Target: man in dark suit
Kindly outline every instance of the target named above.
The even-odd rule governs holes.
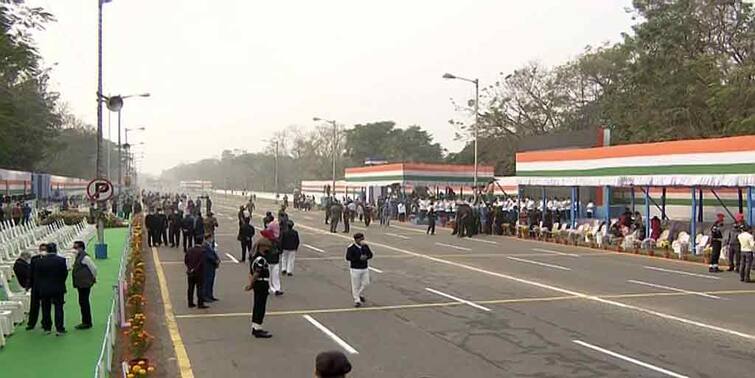
[[[39,254],[32,256],[30,263],[30,271],[29,284],[31,292],[31,301],[29,315],[26,330],[32,330],[35,328],[39,315],[41,302],[39,296],[39,289],[38,285],[39,279],[35,279],[39,274],[39,263],[46,254],[47,248],[47,244],[39,244]]]
[[[60,336],[66,333],[64,325],[64,312],[63,308],[66,289],[66,283],[68,272],[65,258],[57,255],[57,246],[54,242],[47,245],[47,254],[36,263],[34,277],[34,283],[39,290],[39,296],[41,300],[42,314],[42,325],[43,329],[47,334],[51,333],[52,326],[51,313],[51,307],[54,306],[55,314],[55,319],[56,335]]]

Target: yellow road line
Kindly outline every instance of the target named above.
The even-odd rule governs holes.
[[[177,359],[179,369],[181,378],[194,378],[189,358],[184,344],[179,331],[174,313],[164,272],[158,256],[157,249],[153,247],[152,252],[153,259],[159,283],[161,296],[163,301],[165,315],[165,319]]]

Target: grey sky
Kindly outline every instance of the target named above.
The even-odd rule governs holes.
[[[347,125],[380,120],[395,120],[399,126],[421,125],[449,150],[458,150],[463,142],[453,140],[454,131],[446,121],[456,115],[448,98],[465,99],[474,94],[470,84],[440,79],[444,72],[481,79],[483,83],[494,81],[498,73],[510,71],[528,62],[537,60],[547,65],[558,64],[580,53],[586,45],[619,40],[621,32],[630,31],[629,0],[541,0],[537,1],[481,0],[287,1],[225,0],[114,0],[105,6],[105,94],[152,92],[152,98],[127,100],[122,116],[125,127],[147,126],[147,132],[129,135],[132,142],[145,141],[143,171],[157,173],[176,164],[219,155],[223,149],[261,150],[272,132],[290,125],[313,127],[312,116],[335,119]],[[53,72],[53,86],[71,106],[72,111],[89,123],[96,124],[96,0],[29,0],[30,4],[43,6],[59,19],[36,38],[47,64],[58,63]]]

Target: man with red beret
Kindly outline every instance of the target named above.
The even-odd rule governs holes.
[[[724,214],[718,212],[716,220],[711,227],[711,243],[712,253],[709,268],[709,272],[715,273],[720,272],[718,265],[719,260],[722,247],[723,234],[722,230],[724,225]]]

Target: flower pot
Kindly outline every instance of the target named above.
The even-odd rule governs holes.
[[[648,250],[648,256],[652,256],[651,257],[655,255],[654,251],[655,250],[652,249]]]

